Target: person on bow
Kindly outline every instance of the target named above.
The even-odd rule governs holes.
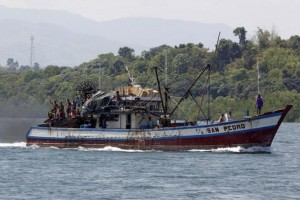
[[[257,115],[260,115],[261,114],[261,110],[263,106],[263,100],[260,94],[258,94],[256,98],[256,107]]]

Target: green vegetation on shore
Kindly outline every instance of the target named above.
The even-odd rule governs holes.
[[[246,31],[243,27],[239,27],[234,30],[234,34],[240,39],[238,43],[224,39],[220,39],[217,52],[211,51],[200,44],[183,44],[173,47],[162,45],[143,52],[141,55],[136,56],[133,49],[126,47],[119,48],[118,56],[112,53],[102,54],[93,60],[84,63],[74,68],[68,67],[48,66],[43,69],[18,69],[10,70],[6,67],[0,67],[0,111],[1,117],[46,117],[49,106],[48,97],[64,102],[68,98],[73,99],[76,95],[75,87],[82,81],[90,80],[98,87],[100,81],[100,90],[109,90],[119,86],[127,85],[128,77],[125,65],[129,68],[137,83],[147,87],[157,88],[155,75],[150,73],[155,65],[164,71],[166,62],[168,67],[168,84],[171,88],[170,92],[171,96],[179,96],[183,95],[187,88],[199,74],[201,69],[209,63],[213,65],[211,81],[211,114],[215,119],[221,113],[231,110],[236,117],[242,117],[245,111],[249,110],[251,114],[255,114],[255,97],[257,93],[257,66],[259,66],[260,76],[260,91],[265,103],[262,111],[269,111],[283,108],[287,104],[295,105],[285,120],[292,122],[300,122],[300,36],[293,36],[286,40],[281,39],[276,33],[258,29],[255,39],[246,39]],[[192,98],[187,98],[181,105],[177,116],[183,119],[194,120],[198,115],[199,111]],[[201,79],[192,90],[192,94],[200,101],[206,83],[205,79]],[[165,72],[161,72],[159,75],[163,86],[165,83]],[[179,99],[175,97],[174,101]]]

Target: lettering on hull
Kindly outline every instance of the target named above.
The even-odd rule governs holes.
[[[212,128],[207,128],[207,132],[210,133],[216,133],[220,132],[218,127],[214,127]]]
[[[220,128],[222,129],[223,127],[223,131],[226,132],[238,130],[242,130],[246,128],[246,125],[243,123],[239,124],[227,125],[224,126],[218,127],[210,127],[206,129],[207,131],[207,133],[218,133],[220,132]]]
[[[224,131],[228,131],[239,130],[245,129],[246,125],[245,127],[245,124],[238,124],[234,125],[224,126]]]

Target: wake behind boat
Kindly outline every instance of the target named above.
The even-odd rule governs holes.
[[[158,90],[143,87],[136,84],[132,81],[130,86],[116,88],[115,90],[110,92],[94,91],[90,84],[86,82],[81,88],[83,97],[87,99],[83,105],[80,115],[75,116],[59,120],[53,118],[49,118],[46,123],[41,125],[32,127],[27,134],[27,145],[50,146],[62,148],[84,147],[91,148],[102,148],[108,146],[116,147],[124,149],[149,150],[159,150],[170,151],[200,149],[210,149],[232,147],[267,147],[271,146],[273,140],[281,124],[292,105],[288,105],[282,109],[253,116],[247,116],[240,120],[226,121],[218,123],[210,121],[209,113],[207,116],[207,120],[205,124],[196,122],[182,122],[173,118],[172,115],[182,100],[189,94],[189,90],[204,72],[209,69],[210,65],[207,65],[186,92],[182,98],[175,107],[173,111],[168,111],[168,88],[161,89],[156,69],[156,74],[158,85]]]

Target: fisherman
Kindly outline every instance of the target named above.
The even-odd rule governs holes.
[[[72,106],[72,104],[68,98],[66,104],[66,109],[67,117],[70,118],[71,116],[70,117]]]
[[[78,108],[76,111],[76,117],[80,117],[81,115],[80,114],[80,110]]]
[[[52,101],[52,100],[50,97],[48,98],[50,103],[53,105],[52,111],[55,115],[57,112],[57,108],[58,110],[59,105],[58,105],[56,100]]]
[[[119,91],[116,91],[116,97],[115,95],[116,101],[116,105],[119,106],[122,100],[121,95],[120,97]]]
[[[60,102],[59,108],[60,120],[63,120],[65,117],[64,107],[63,102]]]
[[[93,117],[95,116],[91,115],[88,117],[87,125],[88,123],[90,126],[90,128],[95,128],[96,127],[97,119]]]
[[[150,116],[148,118],[148,128],[152,129],[154,124],[153,123],[153,122]]]
[[[256,105],[257,115],[260,115],[261,114],[261,110],[263,106],[263,100],[260,94],[258,94],[256,98]]]
[[[221,123],[225,121],[224,118],[224,114],[222,113],[217,122],[220,123]]]
[[[106,121],[107,123],[107,115],[101,115],[99,118],[99,122],[100,122],[99,126],[103,128],[106,128],[107,126]]]
[[[48,120],[44,121],[46,122],[46,121],[52,124],[54,120],[55,116],[55,113],[54,115],[53,110],[50,110],[48,113]]]
[[[76,100],[74,99],[72,103],[72,110],[75,110],[76,112]]]
[[[74,109],[79,108],[80,108],[82,103],[81,99],[77,96],[75,99],[76,103],[75,106],[76,108]]]
[[[225,118],[226,120],[225,119],[226,122],[233,121],[232,113],[230,110],[229,112],[225,114]]]
[[[71,118],[76,118],[76,114],[77,116],[76,111],[76,110],[73,106],[71,112]]]
[[[60,113],[56,113],[54,117],[54,122],[56,123],[61,120]]]

